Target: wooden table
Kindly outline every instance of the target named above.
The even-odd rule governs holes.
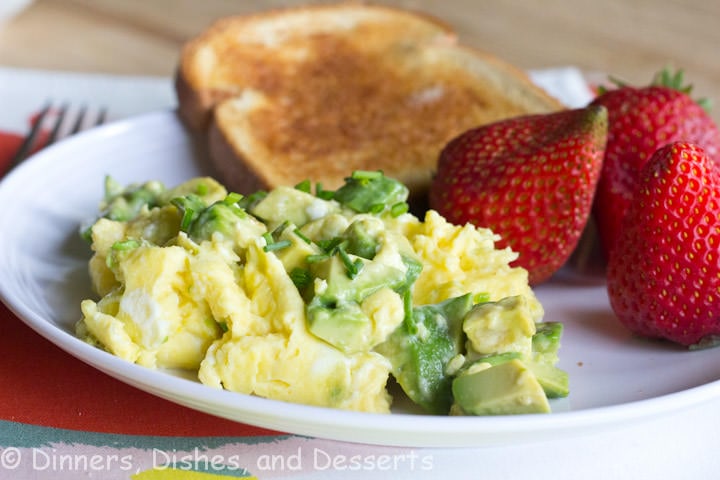
[[[717,52],[720,42],[720,2],[703,0],[564,0],[544,0],[540,3],[521,0],[488,1],[474,0],[385,0],[376,2],[422,10],[440,17],[457,29],[463,42],[490,52],[523,68],[535,68],[574,65],[591,72],[608,72],[632,82],[647,82],[659,68],[669,64],[683,69],[694,84],[696,95],[708,97],[720,104],[720,63]],[[212,20],[221,16],[307,2],[295,0],[36,0],[31,6],[0,29],[0,65],[127,74],[172,75],[181,43],[205,28]],[[720,119],[719,106],[713,113]]]

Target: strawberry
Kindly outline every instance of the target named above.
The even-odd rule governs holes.
[[[615,246],[610,255],[607,271],[607,286],[610,303],[619,320],[634,333],[642,336],[666,339],[685,346],[708,346],[716,340],[712,337],[720,334],[720,169],[698,145],[677,142],[660,148],[641,170],[635,191]]]
[[[600,172],[607,132],[607,112],[603,106],[591,106],[586,108],[516,117],[470,130],[453,139],[441,152],[429,196],[430,206],[455,224],[471,223],[480,227],[485,227],[500,235],[499,248],[510,247],[520,255],[514,264],[528,270],[530,283],[537,284],[546,280],[564,264],[572,252],[587,221]]]
[[[603,90],[592,104],[605,106],[608,110],[608,139],[602,172],[598,185],[593,211],[597,224],[601,246],[606,258],[619,234],[624,214],[627,209],[640,170],[656,150],[665,144],[677,141],[685,141],[695,143],[703,147],[711,158],[720,163],[720,131],[706,110],[707,106],[690,98],[691,86],[684,86],[683,73],[670,74],[667,69],[658,74],[649,86],[635,87],[620,83],[619,89]]]

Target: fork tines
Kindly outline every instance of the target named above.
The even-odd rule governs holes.
[[[72,106],[69,102],[58,104],[49,100],[37,113],[32,120],[32,126],[11,161],[9,168],[13,168],[39,149],[47,146],[76,133],[101,124],[106,121],[107,112],[105,108],[91,108],[86,105],[82,105],[78,107]]]

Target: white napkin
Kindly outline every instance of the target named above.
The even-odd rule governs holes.
[[[0,26],[1,26],[10,21],[22,11],[28,7],[32,2],[32,0],[3,0],[0,3]]]
[[[538,70],[532,70],[528,72],[531,79],[538,85],[542,87],[551,95],[555,97],[569,107],[574,108],[579,108],[585,106],[595,97],[587,82],[583,74],[578,68],[572,67],[559,67],[555,68]]]
[[[58,103],[69,102],[78,106],[85,104],[92,108],[107,108],[109,120],[124,118],[151,111],[172,108],[177,104],[171,78],[164,77],[142,76],[124,76],[10,68],[0,67],[0,104],[2,108],[0,115],[0,130],[16,132],[24,132],[28,127],[29,116],[41,109],[48,100]]]

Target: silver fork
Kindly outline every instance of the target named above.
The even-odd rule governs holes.
[[[74,109],[68,102],[56,106],[52,101],[48,101],[39,112],[31,128],[11,160],[9,169],[12,169],[28,158],[38,148],[44,148],[62,139],[87,129],[103,124],[106,120],[107,112],[105,108],[91,109],[84,105]],[[40,133],[45,130],[49,132],[46,139],[40,139]]]

